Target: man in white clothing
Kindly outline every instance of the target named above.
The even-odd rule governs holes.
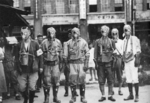
[[[112,28],[111,34],[113,38],[113,39],[115,42],[115,48],[116,46],[114,53],[115,60],[114,69],[113,68],[114,72],[114,79],[116,75],[117,77],[117,79],[119,84],[119,88],[118,93],[119,95],[123,95],[123,93],[121,91],[122,83],[122,79],[123,69],[124,69],[122,65],[123,65],[122,61],[123,49],[123,40],[119,39],[119,33],[118,29],[114,28],[113,30]]]
[[[131,27],[130,25],[126,25],[124,26],[124,30],[125,36],[123,46],[123,56],[125,64],[125,68],[126,82],[128,83],[129,93],[130,93],[128,97],[124,99],[125,101],[134,99],[132,88],[132,84],[134,84],[135,90],[135,102],[138,102],[139,100],[139,93],[138,95],[139,89],[138,73],[138,67],[135,66],[135,58],[141,51],[140,43],[139,39],[135,36],[132,36],[131,33]]]

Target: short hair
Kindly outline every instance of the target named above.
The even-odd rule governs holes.
[[[31,28],[28,26],[23,26],[22,25],[21,30],[24,29],[26,29],[30,31],[31,31]]]
[[[42,37],[44,36],[40,34],[36,36],[38,37],[36,38]]]

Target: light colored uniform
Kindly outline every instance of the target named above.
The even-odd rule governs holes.
[[[83,69],[85,60],[89,57],[89,55],[88,51],[89,51],[87,42],[83,39],[81,38],[80,37],[76,43],[73,39],[69,39],[71,40],[67,41],[68,47],[67,45],[67,49],[64,49],[64,58],[67,58],[69,63],[70,72],[69,76],[71,85],[84,84],[85,84],[86,73],[85,72]]]
[[[129,83],[138,83],[139,82],[138,79],[138,67],[135,67],[134,63],[135,61],[135,57],[134,59],[126,63],[125,61],[125,68],[126,82]],[[133,54],[134,56],[137,52],[141,52],[140,42],[138,38],[135,36],[131,36],[129,39],[127,48],[127,52],[125,53],[127,53],[131,52],[131,48],[133,50]],[[124,52],[126,47],[127,41],[127,40],[128,39],[124,38],[123,50]],[[132,42],[131,41],[132,38]],[[130,44],[132,43],[132,45]]]
[[[49,39],[45,39],[42,43],[42,49],[44,53],[43,55],[44,61],[44,87],[48,88],[52,85],[57,86],[59,86],[60,78],[60,70],[59,66],[60,58],[60,54],[62,50],[62,46],[61,42],[57,39],[56,38],[52,41],[47,40]]]

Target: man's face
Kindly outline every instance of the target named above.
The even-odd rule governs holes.
[[[22,38],[23,40],[27,40],[29,37],[31,33],[30,34],[30,30],[26,29],[21,29]]]
[[[43,41],[43,37],[39,37],[37,38],[39,43],[41,43]]]
[[[125,27],[124,32],[126,36],[132,35],[131,34],[131,32],[127,29]]]

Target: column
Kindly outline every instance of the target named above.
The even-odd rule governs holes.
[[[87,41],[89,41],[89,38],[87,24],[87,1],[85,0],[80,0],[78,1],[79,3],[79,26],[82,39],[83,38]]]
[[[36,36],[38,35],[42,35],[43,34],[42,29],[42,18],[41,14],[42,10],[41,5],[42,7],[42,0],[34,0],[34,38],[38,37]]]

